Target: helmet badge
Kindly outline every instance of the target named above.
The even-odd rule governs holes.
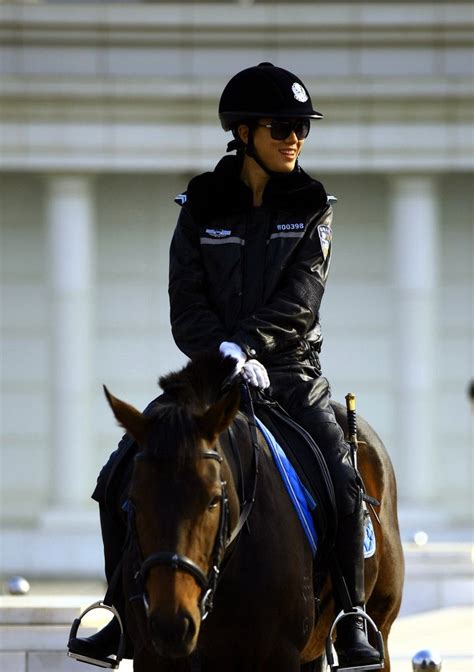
[[[307,101],[308,101],[308,95],[305,90],[303,86],[297,82],[295,82],[292,86],[292,91],[296,100],[303,103]]]

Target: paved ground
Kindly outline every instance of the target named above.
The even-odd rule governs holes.
[[[442,657],[442,672],[474,672],[474,608],[462,607],[460,608],[451,608],[404,617],[397,620],[392,630],[390,647],[392,666],[392,672],[412,672],[411,660],[414,654],[422,649],[436,650]],[[132,672],[133,666],[131,661],[124,661],[120,666],[120,672]]]
[[[474,606],[459,606],[424,612],[400,617],[393,626],[390,643],[390,651],[392,662],[392,672],[408,672],[412,671],[411,658],[416,652],[422,649],[437,650],[443,659],[442,672],[474,672]],[[97,582],[42,582],[33,584],[29,595],[65,595],[69,594],[90,596],[103,594],[104,584]],[[121,672],[132,672],[132,661],[124,661],[120,667]]]

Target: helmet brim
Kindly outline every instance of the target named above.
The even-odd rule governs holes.
[[[323,114],[317,111],[313,110],[310,113],[301,111],[302,112],[297,112],[293,109],[291,110],[281,110],[277,112],[262,111],[260,112],[249,112],[241,111],[220,113],[219,116],[222,127],[225,131],[229,131],[239,123],[245,123],[245,120],[266,118],[277,119],[320,119],[324,118]]]

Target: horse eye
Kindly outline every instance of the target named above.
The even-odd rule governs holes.
[[[208,509],[213,509],[217,508],[220,502],[220,496],[217,496],[213,497],[208,506]]]

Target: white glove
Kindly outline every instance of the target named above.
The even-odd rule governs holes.
[[[236,361],[236,365],[235,374],[239,374],[247,359],[245,354],[238,344],[232,342],[228,342],[224,341],[219,345],[219,351],[223,357],[228,356],[232,357]]]
[[[241,373],[245,381],[249,383],[251,386],[262,389],[266,389],[270,386],[270,382],[266,368],[256,359],[250,359],[243,365]]]

